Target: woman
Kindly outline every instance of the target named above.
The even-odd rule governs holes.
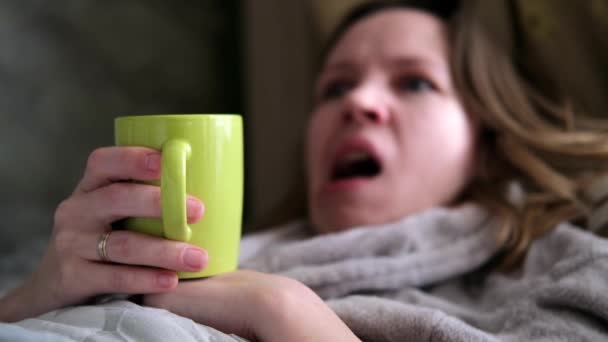
[[[554,229],[559,222],[587,218],[604,194],[592,192],[600,170],[606,170],[608,141],[522,81],[505,53],[488,41],[475,23],[473,10],[465,7],[456,14],[427,7],[395,4],[364,7],[352,14],[337,31],[318,78],[307,141],[309,225],[295,224],[245,239],[243,243],[243,266],[263,272],[242,270],[200,281],[177,283],[176,273],[162,269],[191,271],[205,267],[206,252],[188,245],[119,230],[108,236],[106,255],[114,264],[101,263],[96,246],[111,222],[129,216],[160,216],[158,188],[115,182],[119,179],[153,179],[159,177],[159,154],[143,148],[109,147],[92,152],[83,178],[73,194],[57,208],[53,239],[40,267],[25,283],[2,300],[0,318],[14,321],[86,300],[101,293],[145,293],[144,304],[165,308],[220,330],[257,340],[472,340],[490,340],[500,337],[527,339],[537,336],[598,337],[608,317],[606,282],[608,242],[564,225]],[[203,216],[203,204],[193,197],[188,209],[191,222]],[[584,271],[586,289],[582,289],[574,273]],[[543,237],[533,246],[523,265],[522,260],[535,239]],[[486,282],[471,282],[479,275],[487,276]],[[533,288],[545,286],[547,291],[539,294]],[[549,271],[555,284],[545,281]],[[589,256],[578,253],[588,247]]]

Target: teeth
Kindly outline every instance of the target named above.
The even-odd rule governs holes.
[[[365,152],[361,151],[354,151],[356,152],[352,152],[348,153],[341,157],[340,162],[343,163],[350,163],[358,161],[366,160],[370,158],[369,154]]]
[[[381,171],[381,165],[377,162],[373,156],[366,152],[361,150],[357,151],[356,150],[347,153],[341,156],[337,163],[333,168],[330,176],[332,180],[341,180],[356,177],[372,178],[378,175]]]

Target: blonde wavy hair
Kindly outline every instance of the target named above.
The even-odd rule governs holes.
[[[598,232],[605,228],[608,218],[608,122],[576,111],[566,97],[553,94],[529,81],[518,67],[506,41],[496,37],[479,12],[481,1],[466,1],[449,22],[452,48],[451,64],[454,81],[465,107],[481,121],[477,169],[477,174],[467,190],[466,196],[486,207],[499,218],[500,226],[498,239],[502,247],[499,263],[500,268],[509,269],[519,264],[532,242],[537,238],[554,229],[558,223],[565,221],[575,222],[585,228]],[[513,181],[523,188],[523,197],[518,204],[510,201],[507,194]]]

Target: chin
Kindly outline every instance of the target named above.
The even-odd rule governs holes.
[[[370,213],[366,213],[365,210],[333,210],[330,215],[316,215],[320,217],[313,216],[312,224],[316,232],[321,234],[339,232],[362,226],[388,223],[401,218],[396,215],[391,215],[385,214],[380,216],[378,212]]]
[[[358,227],[372,225],[380,225],[395,222],[407,216],[416,214],[426,210],[431,206],[401,207],[394,207],[386,206],[382,207],[374,206],[350,206],[337,208],[328,206],[311,213],[311,219],[312,225],[315,231],[320,234],[344,231]]]

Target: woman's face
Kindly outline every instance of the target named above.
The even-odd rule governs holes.
[[[318,80],[315,94],[316,104],[309,124],[307,138],[307,164],[309,209],[313,226],[320,232],[335,231],[358,225],[386,223],[433,206],[445,204],[457,196],[470,179],[475,147],[474,125],[461,104],[452,83],[448,58],[448,46],[445,24],[437,18],[420,11],[406,9],[392,9],[381,11],[359,21],[347,30],[329,54]]]

